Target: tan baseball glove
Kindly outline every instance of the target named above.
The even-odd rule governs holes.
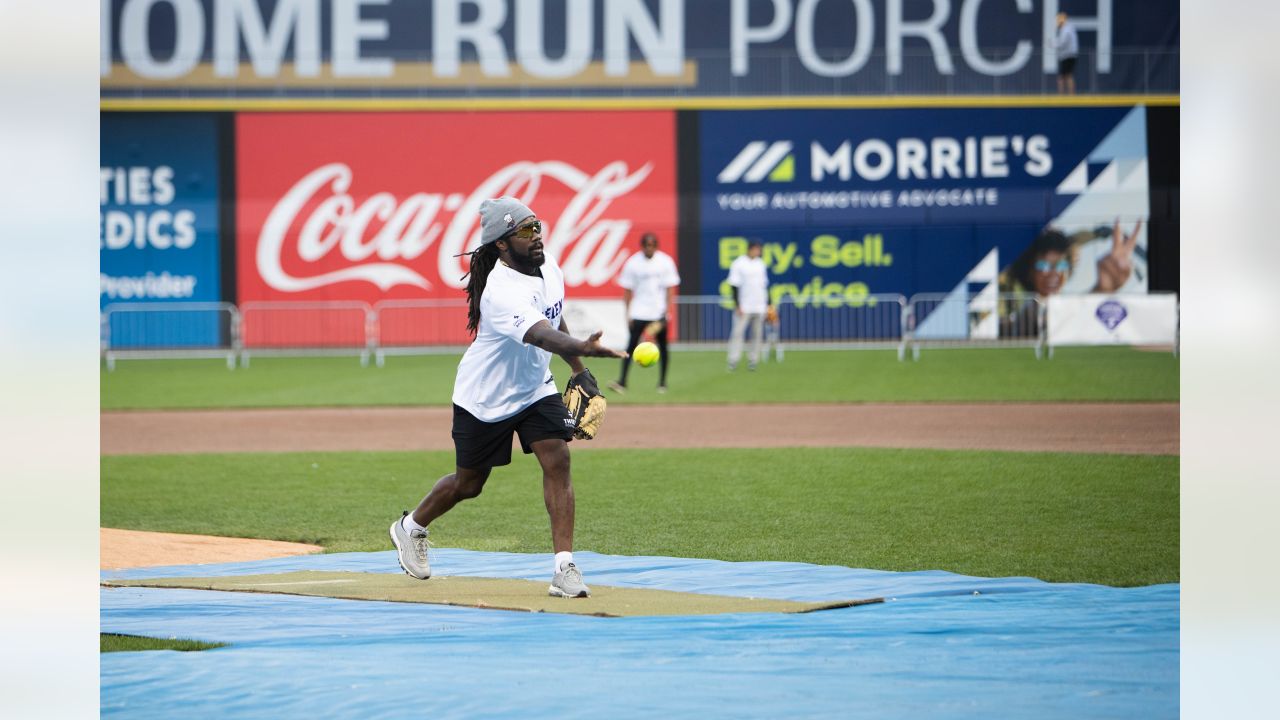
[[[641,335],[643,340],[652,342],[665,326],[665,320],[656,320],[648,323],[643,329]]]
[[[575,425],[573,436],[577,439],[593,439],[599,431],[607,406],[607,401],[601,394],[596,380],[588,368],[583,372],[570,378],[566,385],[563,400]]]

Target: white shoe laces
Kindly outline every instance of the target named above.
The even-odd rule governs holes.
[[[566,585],[568,584],[575,583],[581,585],[583,582],[581,573],[576,565],[570,564],[564,571],[564,581]]]
[[[419,562],[426,563],[428,559],[428,549],[431,545],[426,533],[419,534],[411,534],[411,541],[417,558]]]

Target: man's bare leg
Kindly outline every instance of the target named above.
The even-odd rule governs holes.
[[[421,526],[426,527],[436,519],[446,513],[461,501],[479,496],[493,468],[474,469],[457,467],[455,472],[440,478],[429,493],[412,513],[413,521]]]
[[[472,469],[458,467],[455,472],[440,478],[430,492],[419,504],[408,520],[397,519],[388,530],[398,553],[398,562],[406,574],[421,580],[428,579],[431,575],[428,553],[427,526],[434,520],[447,512],[459,502],[479,495],[492,468]]]
[[[567,443],[563,440],[551,438],[533,442],[531,446],[543,470],[544,500],[550,519],[554,552],[572,552],[575,515],[575,502],[570,471],[570,456]]]
[[[555,555],[554,574],[548,593],[553,596],[569,598],[584,598],[590,596],[590,591],[583,581],[581,573],[572,559],[575,502],[570,473],[570,457],[567,442],[559,439],[547,439],[532,443],[531,446],[543,469],[544,499],[550,520]]]

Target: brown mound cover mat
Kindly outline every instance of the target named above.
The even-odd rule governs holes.
[[[607,617],[674,615],[698,615],[753,612],[802,613],[883,602],[883,598],[875,598],[824,602],[800,602],[594,585],[590,599],[567,599],[548,596],[546,583],[528,580],[453,576],[433,577],[426,582],[401,574],[334,571],[295,571],[290,573],[215,577],[185,577],[131,580],[108,580],[101,584],[110,587],[151,587],[270,593],[364,600],[435,604],[532,612],[547,612]]]

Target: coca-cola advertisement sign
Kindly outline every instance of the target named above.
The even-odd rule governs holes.
[[[621,297],[614,280],[643,232],[657,232],[667,253],[675,254],[676,205],[673,113],[667,112],[498,112],[490,113],[415,113],[245,114],[237,118],[238,284],[240,301],[305,300],[462,299],[468,260],[458,256],[477,247],[480,237],[478,207],[485,198],[509,195],[522,199],[544,222],[544,245],[563,267],[569,298]]]

